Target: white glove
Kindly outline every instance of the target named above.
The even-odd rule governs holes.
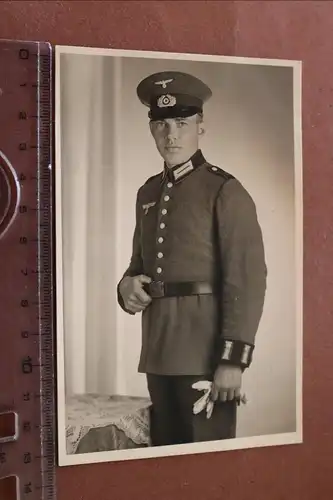
[[[211,416],[213,411],[214,406],[214,402],[211,398],[211,392],[213,383],[210,381],[203,380],[205,381],[199,381],[193,384],[191,387],[199,391],[204,391],[204,394],[194,403],[193,408],[193,414],[197,414],[206,409],[206,416],[208,420]],[[245,395],[242,395],[237,404],[243,403],[244,404],[248,403]]]
[[[214,405],[214,401],[210,398],[212,386],[212,382],[208,381],[200,381],[193,384],[191,387],[199,391],[204,391],[204,395],[199,398],[193,405],[193,413],[198,414],[206,408],[207,418],[210,418],[213,410]]]

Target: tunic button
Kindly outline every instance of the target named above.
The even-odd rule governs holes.
[[[162,243],[164,241],[163,237],[159,237],[158,240],[159,243]]]
[[[162,213],[163,215],[167,214],[167,209],[162,209]]]
[[[157,269],[157,273],[160,274],[162,272],[162,268],[158,267]]]
[[[165,223],[161,223],[160,226],[161,229],[164,229],[165,227]]]
[[[171,188],[173,185],[170,181],[167,185],[168,188]]]
[[[213,172],[214,171],[217,171],[218,170],[217,167],[212,167]]]
[[[160,252],[157,254],[158,258],[162,258],[163,257],[163,253],[161,252]]]
[[[164,198],[164,201],[169,201],[170,198],[167,194]]]

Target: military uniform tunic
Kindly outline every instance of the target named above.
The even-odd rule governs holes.
[[[130,264],[123,276],[147,275],[154,281],[169,283],[194,282],[211,282],[217,291],[211,294],[154,298],[142,314],[142,346],[139,364],[139,372],[167,375],[199,375],[212,373],[218,363],[233,363],[245,369],[251,364],[256,334],[263,310],[267,273],[262,233],[253,199],[241,183],[234,176],[222,169],[207,162],[199,149],[188,162],[173,169],[167,169],[149,179],[138,190],[136,202],[136,220]],[[118,288],[118,300],[121,307],[126,311]]]

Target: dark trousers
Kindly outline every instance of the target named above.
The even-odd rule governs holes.
[[[203,376],[163,376],[147,374],[148,389],[152,403],[151,418],[151,438],[153,446],[189,443],[234,438],[236,433],[236,421],[237,405],[235,401],[219,402],[215,403],[211,418],[207,419],[205,410],[196,415],[193,414],[193,404],[205,393],[192,388],[192,384],[200,380],[208,380]]]

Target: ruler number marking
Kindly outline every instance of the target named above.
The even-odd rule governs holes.
[[[24,432],[27,433],[31,432],[31,422],[29,421],[24,421],[22,427]]]
[[[24,484],[24,494],[26,494],[27,495],[32,493],[32,484],[31,482]]]
[[[23,401],[27,402],[31,401],[31,393],[29,392],[25,392],[27,393],[23,393]]]
[[[22,214],[27,213],[28,209],[29,208],[25,205],[20,205],[19,208],[19,212]]]
[[[30,464],[32,461],[32,454],[30,452],[26,452],[25,454],[24,452],[23,458],[23,462],[26,464]]]
[[[30,51],[27,49],[20,49],[19,52],[19,59],[24,60],[28,60],[30,55]]]
[[[25,276],[32,275],[43,274],[47,271],[34,269],[22,268],[21,270],[21,274],[23,274]]]
[[[26,356],[28,357],[23,358],[21,364],[22,373],[27,374],[28,374],[32,373],[33,369],[33,367],[32,360],[30,356]]]

